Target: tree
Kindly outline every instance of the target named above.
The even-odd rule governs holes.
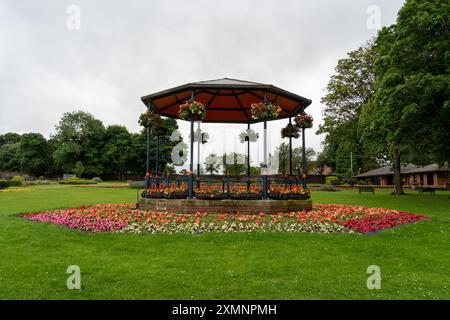
[[[53,138],[56,143],[56,149],[53,154],[56,166],[60,169],[66,172],[73,172],[76,162],[81,161],[85,167],[85,174],[92,176],[96,176],[103,173],[102,157],[101,153],[103,149],[106,130],[100,120],[96,119],[89,113],[81,111],[77,111],[64,114],[56,128],[57,132]]]
[[[418,164],[425,164],[431,161],[445,161],[450,159],[450,145],[445,142],[450,141],[450,107],[449,103],[450,83],[449,69],[450,35],[449,15],[450,6],[448,2],[433,0],[424,1],[408,0],[400,10],[396,25],[383,28],[378,35],[374,49],[376,53],[376,74],[377,92],[364,107],[359,126],[362,132],[362,141],[375,152],[389,155],[394,171],[394,195],[403,195],[400,167],[403,160],[412,161]]]
[[[106,128],[104,145],[104,149],[102,153],[102,161],[105,174],[106,173],[113,174],[117,174],[117,178],[120,180],[124,180],[124,175],[128,170],[128,160],[130,156],[132,145],[132,135],[128,131],[126,127],[117,125],[111,125]]]
[[[0,135],[0,147],[7,144],[15,144],[20,142],[21,136],[20,134],[9,132],[11,133],[6,133],[2,135]]]
[[[224,174],[231,175],[238,175],[243,174],[247,172],[247,156],[239,153],[232,152],[228,154],[226,153],[222,156],[223,162],[223,170]]]
[[[205,163],[204,161],[205,167],[205,171],[209,173],[210,175],[217,174],[219,173],[221,164],[220,162],[220,158],[215,154],[209,154],[205,159]]]
[[[368,102],[375,92],[374,69],[374,61],[375,57],[372,40],[356,50],[349,52],[347,58],[339,60],[335,70],[336,74],[332,76],[326,88],[327,94],[320,100],[326,106],[323,112],[324,118],[324,123],[319,126],[318,134],[326,134],[324,142],[324,150],[319,154],[318,159],[321,165],[326,165],[336,169],[336,160],[346,156],[351,152],[358,155],[354,164],[355,168],[361,167],[365,170],[371,169],[377,164],[374,160],[374,156],[361,144],[358,131],[358,123],[362,108]]]
[[[19,143],[15,143],[13,144],[10,143],[0,146],[0,171],[20,171],[20,162],[19,151],[20,145]]]
[[[50,164],[49,147],[47,141],[42,134],[38,133],[30,133],[22,135],[19,145],[18,156],[19,156],[20,166],[21,172],[23,172],[33,176],[43,176],[48,172]]]
[[[277,149],[279,159],[279,163],[278,172],[281,174],[289,174],[289,144],[283,142]],[[302,167],[302,149],[299,147],[293,149],[292,153],[293,155],[292,160],[293,158],[293,173],[298,172]],[[312,148],[306,148],[306,157],[307,163],[311,162],[316,153]]]
[[[79,179],[80,178],[81,178],[85,170],[85,168],[82,162],[81,161],[77,161],[74,167],[73,171]]]
[[[131,146],[127,163],[127,167],[133,174],[145,174],[146,160],[146,133],[144,129],[139,133],[133,133],[131,136]],[[167,133],[163,136],[160,137],[159,172],[162,172],[168,163],[172,163],[172,150],[176,145],[181,144],[183,150],[187,150],[187,145],[182,141],[182,137],[175,141],[171,140],[172,133],[178,129],[178,125],[175,119],[163,119],[165,125],[167,129]],[[150,168],[153,173],[154,170],[154,164],[155,154],[156,138],[153,134],[152,137],[150,152],[151,166]]]

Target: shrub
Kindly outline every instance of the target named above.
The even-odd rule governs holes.
[[[24,180],[24,178],[20,176],[14,176],[12,179],[12,181],[15,181],[21,183],[19,184],[23,184]]]
[[[57,182],[55,182],[48,180],[43,180],[40,179],[36,180],[25,181],[21,184],[24,186],[28,186],[43,185],[49,185]]]
[[[103,182],[101,178],[99,177],[95,177],[91,179],[93,180],[91,181],[94,181],[98,183],[99,183]]]
[[[335,176],[327,176],[325,181],[326,185],[338,185],[342,184],[341,180]]]
[[[76,177],[74,178],[66,179],[59,182],[59,184],[68,185],[84,185],[97,184],[97,182],[92,180],[88,180],[77,178]]]
[[[143,189],[145,186],[145,181],[130,181],[129,183],[129,187],[133,189]]]
[[[0,189],[4,189],[9,187],[10,185],[8,180],[0,179]]]
[[[319,189],[321,191],[325,191],[330,192],[339,191],[332,185],[321,185]]]

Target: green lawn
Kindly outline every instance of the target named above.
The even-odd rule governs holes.
[[[84,188],[49,186],[26,192],[0,193],[0,299],[263,299],[380,299],[409,299],[450,298],[450,192],[439,192],[435,195],[420,195],[411,193],[402,197],[390,196],[387,191],[377,191],[376,195],[368,194],[358,195],[357,191],[313,192],[313,201],[320,203],[344,203],[391,208],[430,216],[433,220],[401,227],[370,236],[358,235],[294,234],[281,233],[181,235],[88,234],[53,225],[31,222],[14,216],[19,213],[31,212],[89,204],[136,202],[136,189]],[[68,290],[66,286],[66,267],[77,264],[81,269],[82,291]],[[369,265],[377,265],[381,267],[382,290],[369,290],[366,286],[366,270]]]

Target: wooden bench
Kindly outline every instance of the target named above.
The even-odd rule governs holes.
[[[422,194],[427,192],[431,194],[435,194],[435,188],[427,187],[420,187],[419,189],[419,193]]]
[[[373,194],[374,194],[374,189],[373,187],[365,186],[361,186],[357,188],[359,188],[359,194],[361,194],[363,192],[369,192]]]

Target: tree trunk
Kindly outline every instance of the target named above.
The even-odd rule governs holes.
[[[402,188],[401,173],[401,162],[400,151],[396,150],[393,153],[393,160],[394,180],[394,190],[393,194],[396,195],[403,195],[404,193]]]

